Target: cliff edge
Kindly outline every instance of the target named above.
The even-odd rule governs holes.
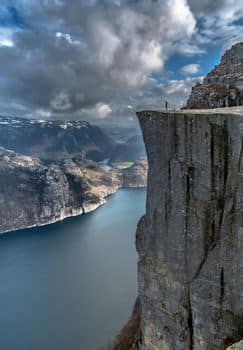
[[[117,191],[120,186],[120,181],[115,173],[106,171],[93,162],[77,157],[70,159],[66,159],[50,164],[43,163],[40,159],[21,155],[14,152],[0,147],[0,233],[34,226],[38,226],[56,222],[68,217],[90,212],[106,202],[105,197]]]
[[[65,218],[89,212],[94,210],[106,202],[105,197],[116,192],[118,188],[125,187],[129,188],[138,187],[145,187],[147,182],[147,162],[138,162],[129,168],[118,171],[117,169],[105,170],[96,163],[85,159],[80,156],[49,162],[42,161],[38,158],[22,155],[10,150],[0,147],[0,234],[4,232],[35,226],[44,225],[62,220]]]
[[[146,215],[140,220],[136,237],[136,244],[139,257],[138,269],[139,297],[141,312],[140,334],[141,338],[139,350],[208,350],[225,349],[235,342],[243,338],[243,163],[243,107],[212,110],[168,112],[145,111],[137,113],[143,133],[149,165]]]

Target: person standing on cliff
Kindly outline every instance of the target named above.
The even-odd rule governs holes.
[[[168,101],[165,101],[165,110],[168,110]]]

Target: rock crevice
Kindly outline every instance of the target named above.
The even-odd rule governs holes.
[[[143,133],[149,164],[146,214],[140,221],[137,232],[136,244],[139,256],[138,272],[139,290],[139,297],[141,309],[141,350],[208,350],[223,349],[232,342],[243,338],[243,278],[242,274],[243,262],[243,174],[242,167],[243,113],[228,109],[219,111],[157,112],[153,111],[139,112],[138,115]]]

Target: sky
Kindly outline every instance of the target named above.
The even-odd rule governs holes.
[[[218,63],[223,52],[233,44],[243,40],[243,0],[17,0],[1,0],[0,7],[0,115],[6,115],[55,119],[80,119],[95,122],[129,123],[134,121],[136,110],[147,108],[162,109],[166,99],[170,108],[180,108],[185,102],[193,85],[200,80]]]

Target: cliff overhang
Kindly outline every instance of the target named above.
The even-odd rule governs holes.
[[[137,113],[143,134],[149,163],[146,213],[139,223],[136,238],[136,244],[139,257],[138,269],[139,297],[141,312],[141,322],[140,327],[141,341],[139,348],[143,350],[159,350],[163,349],[176,350],[207,350],[224,349],[231,344],[243,338],[243,252],[243,107],[217,109],[176,111],[142,111]]]

